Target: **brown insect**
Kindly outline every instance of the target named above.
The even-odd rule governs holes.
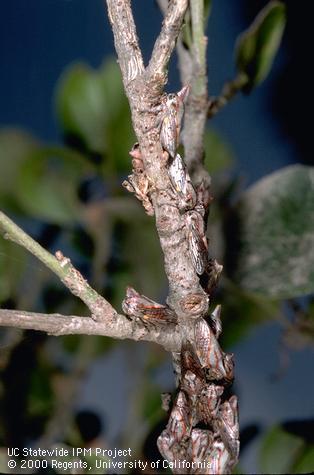
[[[239,440],[239,432],[238,411],[238,407],[237,398],[234,394],[229,400],[224,402],[220,407],[218,417],[215,421],[215,428],[218,432],[225,445],[228,449],[233,458],[237,459],[239,454],[239,449],[240,445]]]
[[[205,379],[205,374],[198,357],[193,346],[189,341],[185,341],[182,346],[181,355],[181,360],[182,374],[184,375],[187,371],[191,371],[193,373],[201,380]]]
[[[169,154],[173,158],[175,157],[177,148],[179,144],[179,139],[183,116],[184,114],[184,103],[189,91],[189,86],[185,86],[177,93],[171,93],[166,95],[163,99],[161,104],[162,110],[160,119],[161,123],[160,136],[161,145]]]
[[[201,318],[196,322],[194,331],[196,352],[199,358],[199,360],[203,368],[206,368],[206,372],[209,378],[219,380],[227,377],[227,372],[224,363],[224,354],[215,336],[213,331],[204,319]]]
[[[177,324],[177,318],[174,312],[167,306],[159,304],[135,291],[132,287],[127,287],[126,296],[122,303],[122,308],[125,313],[129,316],[134,318],[138,318],[145,323],[152,324]]]
[[[224,353],[224,366],[226,371],[226,375],[225,378],[228,382],[232,382],[234,378],[234,357],[233,353]]]
[[[203,217],[205,222],[207,222],[208,214],[209,207],[213,200],[213,197],[210,191],[210,187],[208,183],[207,185],[203,179],[196,187],[196,202],[197,202],[196,206],[196,210],[201,213]]]
[[[166,429],[160,434],[160,435],[157,440],[157,445],[160,452],[163,457],[169,462],[174,462],[176,458],[176,451],[178,446],[179,446],[178,442],[176,442],[174,435],[169,433]]]
[[[189,370],[187,370],[184,374],[184,375],[181,382],[181,388],[189,397],[192,401],[193,402],[195,402],[197,397],[199,397],[199,393],[200,394],[204,384],[203,382],[196,374]]]
[[[184,103],[191,87],[185,86],[177,93],[165,94],[162,98],[160,104],[152,108],[151,111],[159,114],[156,122],[152,127],[147,130],[147,132],[153,128],[157,128],[160,132],[160,141],[163,148],[165,150],[169,153],[170,157],[175,158],[177,148],[179,144],[179,139],[183,116],[184,114]],[[143,112],[147,112],[145,109]]]
[[[201,391],[200,395],[199,395],[197,411],[200,421],[202,421],[207,425],[211,424],[213,420],[217,415],[220,404],[220,398],[224,390],[223,386],[219,386],[214,384],[206,384]]]
[[[208,260],[208,256],[207,241],[204,231],[204,222],[202,216],[198,212],[194,211],[190,211],[185,213],[187,229],[187,235],[190,255],[194,269],[198,275],[202,275],[207,267]]]
[[[167,427],[168,431],[175,436],[175,439],[179,442],[188,435],[191,429],[190,411],[188,401],[186,396],[183,391],[179,391],[179,392],[176,398],[175,403],[171,411]]]
[[[184,468],[175,468],[180,466],[180,461],[185,459],[185,444],[182,444],[182,442],[178,442],[175,436],[171,432],[170,434],[166,428],[157,439],[157,445],[160,452],[164,459],[168,461],[169,463],[174,465],[171,468],[173,473],[177,473],[184,474],[189,472]]]
[[[217,286],[219,279],[221,273],[223,269],[223,266],[218,263],[217,260],[213,259],[208,259],[207,264],[204,275],[202,277],[202,283],[201,281],[202,286],[206,292],[207,294],[211,295]]]
[[[216,339],[218,339],[222,331],[221,316],[221,305],[217,305],[214,310],[210,315],[210,317],[211,325],[215,334]]]
[[[185,209],[191,208],[195,205],[196,199],[196,194],[193,186],[187,169],[183,159],[180,154],[176,153],[175,158],[171,160],[168,169],[168,173],[174,190],[177,195],[179,203],[179,209]]]
[[[196,428],[192,430],[189,448],[189,455],[192,461],[196,463],[204,463],[206,456],[208,450],[213,442],[213,434],[209,431]],[[203,472],[198,472],[201,473]]]
[[[229,452],[225,446],[223,442],[216,438],[213,443],[210,451],[207,458],[208,466],[206,473],[212,475],[222,474],[226,474],[231,473],[232,465],[232,458]]]

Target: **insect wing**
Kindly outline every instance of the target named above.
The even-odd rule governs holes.
[[[167,113],[164,118],[162,122],[161,130],[160,135],[160,139],[162,147],[168,152],[170,156],[174,158],[175,156],[178,143],[176,120],[175,115],[171,113]]]
[[[185,391],[188,396],[193,400],[197,397],[201,391],[203,384],[202,380],[194,373],[192,371],[188,370],[189,371],[186,371],[183,377],[181,384],[181,389]]]
[[[189,407],[187,399],[183,391],[179,391],[176,401],[170,415],[167,427],[168,431],[175,436],[175,439],[180,442],[190,431],[190,426]]]
[[[195,212],[187,213],[188,240],[190,256],[195,270],[198,275],[202,275],[207,267],[208,259],[208,254],[206,244],[205,246],[206,239],[203,232],[203,223],[202,216]]]
[[[224,355],[212,330],[207,323],[202,317],[196,322],[195,327],[195,341],[196,351],[200,361],[201,365],[207,369],[210,375],[218,379],[223,379],[226,375],[226,371],[224,366],[223,359]]]
[[[234,355],[231,353],[225,353],[224,356],[224,366],[226,374],[225,378],[229,381],[231,382],[233,380],[234,376]]]
[[[184,474],[188,473],[186,468],[181,466],[180,461],[184,459],[185,451],[180,442],[178,442],[173,434],[169,433],[167,429],[162,432],[162,433],[157,440],[157,445],[159,450],[161,454],[169,463],[173,464],[172,469],[172,473]]]
[[[211,424],[212,420],[216,417],[220,404],[220,398],[224,390],[223,386],[219,386],[214,384],[208,384],[202,389],[198,403],[198,407],[199,419],[203,421],[206,424]]]
[[[183,374],[188,371],[190,371],[193,373],[201,380],[205,377],[204,372],[198,357],[192,345],[189,341],[185,341],[182,346],[181,357],[181,365]]]
[[[149,322],[149,321],[157,323],[173,323],[173,324],[177,323],[177,318],[175,314],[172,310],[165,306],[148,306],[142,305],[141,307],[141,311],[143,315],[144,320]]]
[[[159,304],[135,291],[132,287],[127,287],[126,296],[122,303],[122,308],[125,313],[130,316],[140,318],[146,322],[169,323],[176,323],[177,319],[175,314],[169,307]]]
[[[193,462],[198,462],[203,463],[206,456],[206,454],[210,447],[213,442],[213,435],[210,431],[206,430],[196,429],[192,429],[189,450],[190,456]]]
[[[190,90],[190,85],[186,85],[179,91],[178,91],[177,95],[181,101],[182,102],[184,103],[186,100],[189,94]]]
[[[215,259],[209,259],[207,263],[205,289],[208,294],[211,294],[212,292],[216,287],[217,286],[220,275],[223,269],[223,266],[218,263]]]
[[[173,435],[171,434],[166,430],[164,430],[158,438],[157,441],[157,445],[160,452],[163,457],[169,462],[174,462],[175,458],[175,453],[174,449],[175,439]]]
[[[213,201],[213,197],[210,192],[210,185],[205,183],[203,179],[199,185],[198,185],[196,189],[197,199],[197,206],[198,206],[203,210],[202,213],[205,216],[207,214],[210,203]]]
[[[198,233],[194,227],[190,227],[188,234],[188,239],[190,255],[194,269],[198,275],[202,275],[204,273],[206,266],[207,251],[204,247],[203,242]]]
[[[176,191],[181,194],[185,196],[187,193],[188,177],[185,165],[181,156],[177,153],[175,157],[172,161],[170,165],[168,170],[170,179],[173,186]]]
[[[231,473],[230,468],[231,460],[231,456],[228,451],[224,445],[222,441],[214,440],[211,451],[208,456],[207,466],[208,466],[206,473],[212,475]]]
[[[239,433],[238,410],[237,397],[233,395],[230,399],[222,404],[219,411],[219,417],[217,421],[218,429],[220,433],[221,437],[231,454],[232,454],[233,458],[237,458],[239,453]]]
[[[221,317],[221,305],[217,305],[214,310],[211,314],[210,316],[212,324],[216,338],[218,339],[220,335],[222,330]]]

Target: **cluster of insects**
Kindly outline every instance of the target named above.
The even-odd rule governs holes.
[[[162,98],[160,104],[152,110],[158,115],[154,127],[158,129],[160,137],[160,142],[167,158],[165,161],[167,170],[179,210],[183,213],[186,225],[186,230],[190,256],[195,270],[198,275],[208,274],[211,286],[215,280],[214,272],[219,275],[221,270],[219,265],[208,258],[208,246],[204,223],[207,217],[208,209],[212,198],[202,181],[195,190],[191,180],[184,160],[177,151],[179,144],[180,134],[184,110],[184,104],[189,92],[189,86],[184,86],[178,93],[165,94]],[[139,145],[136,143],[130,152],[133,167],[131,175],[123,182],[123,186],[129,191],[134,193],[137,198],[141,201],[147,214],[153,216],[154,210],[149,196],[152,188],[150,181],[145,172]],[[207,287],[206,291],[211,290]]]
[[[195,321],[193,339],[183,344],[180,356],[180,375],[176,397],[171,406],[171,395],[163,398],[163,407],[170,413],[167,426],[158,439],[158,448],[174,473],[201,473],[207,474],[230,473],[238,458],[239,448],[238,406],[236,396],[226,397],[225,388],[233,382],[233,355],[223,352],[218,342],[221,331],[220,306],[216,306],[209,319],[199,318]],[[178,93],[164,95],[160,103],[154,110],[157,114],[157,120],[154,127],[158,129],[163,152],[163,159],[172,187],[171,196],[175,198],[176,204],[184,220],[188,245],[188,250],[193,268],[200,278],[200,283],[207,294],[211,295],[218,281],[222,268],[217,261],[208,257],[208,244],[205,225],[211,200],[210,192],[203,182],[194,188],[184,160],[178,152],[181,125],[184,113],[184,103],[190,89],[186,85]],[[124,313],[132,319],[138,319],[145,325],[177,325],[177,317],[170,307],[159,304],[128,287],[122,306]],[[146,175],[139,147],[136,143],[131,151],[133,171],[123,185],[141,201],[148,215],[152,215],[154,210],[149,197],[152,184]],[[181,460],[188,461],[190,465],[182,466]]]
[[[216,307],[209,325],[203,318],[199,319],[195,327],[194,343],[187,341],[183,346],[181,352],[181,375],[177,395],[169,412],[169,418],[167,426],[158,439],[158,447],[162,455],[169,463],[173,473],[215,474],[222,473],[231,473],[232,469],[238,458],[239,448],[238,406],[236,396],[232,396],[228,399],[224,398],[224,389],[233,381],[233,359],[231,354],[225,354],[221,349],[217,341],[221,328],[219,319],[220,307]],[[181,460],[189,461],[186,465],[182,466]]]

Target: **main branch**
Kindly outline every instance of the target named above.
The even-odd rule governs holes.
[[[187,6],[187,0],[172,0],[169,5],[165,20],[159,36],[156,41],[151,60],[148,67],[132,81],[124,81],[125,90],[130,104],[133,125],[139,144],[145,172],[150,184],[149,195],[152,202],[156,219],[156,226],[164,256],[165,269],[169,284],[169,290],[168,303],[178,316],[179,324],[206,312],[208,305],[208,298],[200,285],[198,277],[191,263],[186,236],[186,221],[178,208],[175,196],[171,193],[172,187],[159,137],[159,132],[157,126],[156,106],[160,105],[166,78],[166,69],[177,39]],[[129,29],[134,21],[129,21],[130,13],[130,0],[107,0],[108,13],[113,31],[115,45],[123,78],[127,77],[127,70],[123,58],[130,53],[130,47],[126,46],[130,36]],[[132,26],[131,37],[135,38],[135,27]],[[128,23],[124,24],[121,18],[128,18]]]

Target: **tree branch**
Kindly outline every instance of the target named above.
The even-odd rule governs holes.
[[[0,326],[16,327],[22,329],[29,329],[46,332],[51,335],[59,336],[73,334],[98,335],[105,336],[117,339],[131,339],[137,341],[147,341],[156,343],[162,346],[168,351],[179,351],[181,344],[181,337],[176,327],[171,327],[167,326],[159,328],[147,327],[135,320],[129,320],[124,316],[116,313],[114,319],[104,322],[95,322],[91,317],[68,316],[57,314],[46,314],[22,311],[0,309]]]
[[[160,35],[154,48],[152,60],[144,74],[139,75],[131,82],[124,81],[125,90],[130,104],[133,125],[139,144],[145,172],[150,184],[149,195],[153,205],[156,218],[156,226],[164,256],[165,269],[169,284],[169,295],[167,301],[170,306],[178,316],[179,322],[192,318],[196,318],[198,313],[203,315],[208,309],[208,297],[200,285],[198,277],[191,262],[186,236],[186,222],[178,207],[177,199],[170,191],[172,187],[162,149],[158,130],[156,126],[156,113],[153,108],[160,103],[166,76],[155,73],[166,66],[178,35],[187,5],[186,1],[172,0]],[[107,0],[108,11],[113,31],[117,53],[123,76],[126,76],[124,57],[130,49],[127,45],[129,38],[128,28],[121,21],[122,16],[126,16],[129,23],[134,24],[130,19],[131,12],[129,2],[125,0],[117,2],[113,0]],[[160,62],[155,55],[164,48]]]
[[[148,67],[148,74],[160,79],[165,84],[167,80],[167,67],[178,37],[188,5],[188,0],[172,0],[169,4],[167,12],[164,19],[161,31],[155,43],[150,61]]]
[[[204,32],[204,0],[195,0],[190,2],[191,26],[191,44],[189,50],[183,45],[182,37],[178,43],[178,53],[181,76],[185,83],[189,82],[191,86],[191,91],[186,106],[184,125],[182,137],[185,153],[185,159],[194,182],[199,183],[203,180],[209,187],[210,179],[206,171],[203,166],[204,154],[203,142],[207,116],[207,105],[208,101],[206,63],[206,53],[207,39]]]
[[[133,80],[144,71],[144,65],[142,55],[140,50],[134,21],[130,4],[130,0],[122,0],[118,1],[114,0],[110,0],[107,2],[108,8],[108,14],[111,25],[114,30],[114,41],[116,50],[119,58],[119,62],[125,87]]]

